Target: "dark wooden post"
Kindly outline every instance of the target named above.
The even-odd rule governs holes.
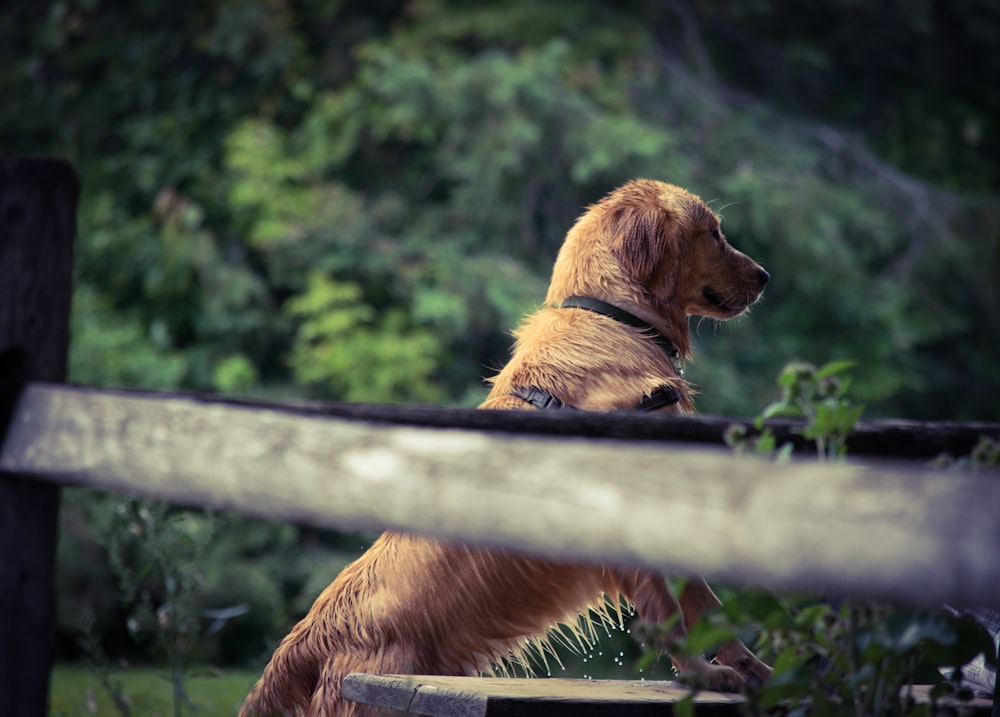
[[[28,381],[61,382],[66,379],[73,249],[78,183],[72,168],[66,162],[43,159],[0,158],[0,447],[21,388]],[[51,669],[55,609],[54,566],[60,491],[57,485],[33,481],[15,474],[0,473],[0,715],[39,716],[47,715],[49,674]]]

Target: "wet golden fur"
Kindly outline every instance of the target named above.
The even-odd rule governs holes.
[[[588,625],[578,617],[625,599],[645,622],[661,623],[682,611],[674,636],[680,635],[705,612],[720,603],[703,579],[690,579],[676,599],[660,573],[643,569],[566,563],[480,549],[391,531],[384,534],[319,596],[309,613],[282,642],[241,709],[240,716],[282,714],[344,717],[377,714],[376,709],[344,701],[340,693],[342,677],[351,672],[466,675],[490,670],[503,660],[518,660],[531,640],[540,641],[558,623],[571,624],[570,639],[589,640]],[[682,359],[689,357],[688,315],[701,315],[723,320],[739,314],[758,299],[768,276],[754,261],[733,249],[719,233],[719,220],[699,198],[674,185],[638,179],[614,191],[583,214],[569,232],[556,260],[545,307],[531,316],[519,327],[511,360],[492,381],[492,389],[482,409],[524,409],[526,404],[509,393],[514,386],[541,388],[577,408],[596,411],[635,408],[643,397],[665,383],[679,389],[683,400],[665,411],[692,411],[691,391],[662,349],[639,330],[587,310],[557,308],[569,296],[586,296],[607,301],[645,320],[675,344]],[[746,679],[765,680],[771,671],[739,641],[723,646],[714,665],[700,658],[673,661],[677,669],[697,675],[710,687],[738,690]]]

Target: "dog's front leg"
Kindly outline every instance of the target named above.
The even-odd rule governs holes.
[[[675,598],[661,573],[643,570],[620,571],[616,573],[621,593],[634,604],[639,618],[647,623],[657,625],[667,623],[680,611],[681,617],[664,637],[663,649],[669,653],[669,644],[678,642],[686,636],[688,624],[694,624],[694,619],[689,623],[682,603]],[[726,691],[739,691],[744,683],[743,677],[731,666],[712,664],[700,655],[681,657],[670,654],[671,660],[678,673],[693,677],[705,688]],[[695,593],[688,596],[693,600],[704,595]],[[716,605],[721,603],[715,598]]]
[[[737,639],[724,644],[716,651],[716,659],[721,663],[735,669],[748,684],[759,685],[771,678],[772,669],[762,661],[741,641]],[[705,612],[718,608],[722,603],[706,581],[699,576],[691,578],[687,581],[681,593],[679,601],[685,625],[689,631]]]

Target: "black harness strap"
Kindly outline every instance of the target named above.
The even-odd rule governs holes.
[[[636,410],[643,411],[651,411],[678,403],[681,399],[681,395],[674,387],[663,385],[654,390],[650,395],[643,398]]]
[[[509,394],[525,401],[540,410],[555,410],[562,409],[577,410],[573,407],[569,406],[549,392],[533,387],[515,387]]]

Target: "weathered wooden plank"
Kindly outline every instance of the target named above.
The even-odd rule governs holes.
[[[348,700],[401,712],[439,717],[617,717],[661,716],[674,714],[674,705],[690,694],[687,687],[670,681],[590,680],[566,679],[522,679],[361,674],[355,672],[344,679],[344,693]],[[730,717],[740,714],[745,698],[741,695],[700,690],[693,696],[694,712],[698,717]],[[966,717],[990,717],[993,705],[991,700],[978,697],[962,701],[949,697],[937,701],[944,714]],[[930,704],[930,685],[917,685],[903,688],[917,704]]]
[[[645,715],[660,717],[674,715],[673,706],[687,696],[690,690],[675,682],[654,681],[485,678],[356,674],[347,675],[344,684],[345,697],[353,701],[414,714],[448,717],[638,717]],[[734,717],[745,700],[742,696],[703,690],[694,697],[695,714],[701,717]]]
[[[654,441],[678,441],[724,445],[725,430],[735,424],[743,426],[751,436],[757,433],[752,420],[699,414],[683,416],[621,412],[600,414],[571,411],[543,412],[526,411],[498,416],[486,415],[473,409],[443,409],[439,407],[354,404],[309,405],[307,410],[324,415],[389,423],[446,428],[478,428],[492,431],[516,432],[546,435]],[[854,457],[919,458],[929,459],[944,454],[956,457],[968,455],[982,436],[1000,437],[1000,423],[970,422],[884,420],[859,422],[848,440],[848,451]],[[790,419],[772,419],[766,422],[780,443],[790,442],[798,449],[813,450],[812,443],[800,435],[801,421]]]
[[[65,379],[68,343],[73,246],[78,182],[67,163],[49,160],[0,158],[0,446],[18,395],[25,382],[35,380],[58,381]],[[53,577],[60,487],[29,480],[15,471],[0,474],[0,715],[42,715],[47,713],[48,677],[51,665],[55,599]]]
[[[34,384],[23,395],[0,459],[0,468],[170,500],[311,524],[360,529],[394,527],[437,536],[566,558],[642,564],[704,574],[735,582],[933,605],[946,601],[962,605],[998,606],[1000,525],[1000,480],[887,465],[846,467],[803,462],[779,465],[705,446],[559,438],[369,424],[273,408],[250,407],[179,397],[168,398]]]
[[[283,405],[304,414],[344,418],[388,424],[439,428],[476,429],[496,432],[660,442],[669,441],[725,445],[724,434],[728,427],[735,424],[742,425],[753,436],[755,429],[751,420],[699,414],[683,416],[629,412],[597,413],[567,411],[485,413],[474,409],[417,405],[298,402]],[[970,422],[883,420],[859,422],[848,441],[849,452],[854,457],[871,457],[927,459],[946,454],[957,457],[968,455],[982,436],[1000,438],[1000,423]],[[790,442],[798,448],[814,451],[812,444],[800,435],[801,421],[790,419],[771,419],[765,423],[774,432],[779,443]],[[221,402],[237,406],[273,408],[275,404],[215,396],[205,399],[214,404]]]

